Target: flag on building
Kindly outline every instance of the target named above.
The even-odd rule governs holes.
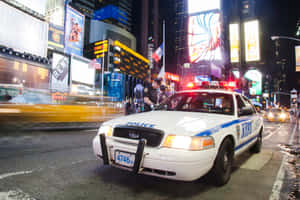
[[[163,42],[158,49],[153,53],[152,58],[157,62],[159,62],[161,58],[163,55]]]

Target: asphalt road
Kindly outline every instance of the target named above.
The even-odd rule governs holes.
[[[195,182],[185,182],[171,181],[143,175],[134,175],[129,172],[105,166],[92,154],[92,139],[96,134],[96,130],[26,132],[20,133],[1,133],[0,138],[0,200],[31,200],[38,199],[42,200],[95,199],[156,199],[213,199],[248,200],[273,199],[288,199],[290,187],[285,165],[287,157],[280,151],[279,144],[295,143],[295,139],[290,139],[292,135],[299,136],[299,130],[292,124],[265,123],[265,130],[263,136],[263,149],[261,153],[255,155],[248,153],[244,154],[235,160],[234,170],[230,182],[222,187],[214,187],[206,176]]]

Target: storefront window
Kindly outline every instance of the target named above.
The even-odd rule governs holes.
[[[0,57],[0,84],[20,84],[27,88],[44,89],[49,89],[49,69],[22,62],[21,62]]]

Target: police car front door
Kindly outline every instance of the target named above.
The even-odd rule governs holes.
[[[252,118],[253,123],[252,125],[253,137],[259,134],[261,126],[261,124],[262,122],[260,117],[256,110],[256,109],[253,105],[250,100],[243,96],[242,97],[242,98],[244,101],[247,107],[252,107],[253,111]]]
[[[248,107],[245,102],[240,95],[236,95],[236,99],[238,108],[238,114],[239,120],[238,135],[237,137],[238,141],[238,145],[236,150],[238,150],[246,146],[249,142],[248,142],[254,135],[254,128],[255,130],[254,123],[254,118],[256,117],[252,116],[255,114],[253,110],[249,109],[249,105]]]

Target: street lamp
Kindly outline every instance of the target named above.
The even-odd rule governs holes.
[[[285,39],[292,40],[300,42],[300,39],[295,38],[286,36],[271,36],[271,40]]]

